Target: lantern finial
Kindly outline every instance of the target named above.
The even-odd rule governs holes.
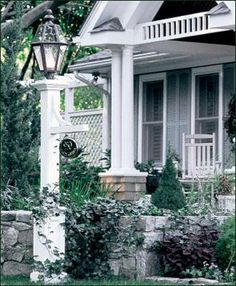
[[[52,10],[51,9],[47,9],[46,14],[44,18],[45,21],[53,21],[54,19],[54,15],[53,17]]]

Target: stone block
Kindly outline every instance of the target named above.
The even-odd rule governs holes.
[[[16,218],[16,211],[2,211],[1,214],[1,222],[8,221],[14,221]]]
[[[16,221],[27,223],[33,224],[32,216],[32,212],[28,211],[19,211],[18,213],[17,211],[16,217]]]
[[[119,277],[128,279],[135,280],[136,278],[136,271],[137,270],[133,269],[132,270],[127,268],[121,267],[120,266],[119,273]]]
[[[25,264],[13,261],[5,261],[3,265],[3,269],[2,274],[5,275],[11,276],[16,275],[25,275],[29,276],[32,270],[32,266],[28,264]]]
[[[160,232],[155,231],[157,232],[144,233],[144,237],[145,237],[143,245],[143,249],[148,249],[152,247],[153,247],[153,245],[157,242],[162,240],[163,238],[163,233],[159,231]]]
[[[125,258],[127,257],[124,258],[123,256],[122,261],[122,267],[125,269],[130,269],[128,270],[136,269],[136,261],[135,257],[129,257]]]
[[[145,250],[141,250],[136,253],[136,259],[137,275],[137,279],[142,280],[145,278],[146,270],[146,258],[147,252]]]
[[[18,238],[18,242],[24,245],[28,246],[32,246],[33,244],[33,233],[32,229],[30,230],[20,231],[19,234]]]
[[[150,232],[154,230],[155,225],[155,221],[156,221],[154,216],[141,216],[139,219],[138,223],[137,224],[137,230],[139,231]]]
[[[168,217],[166,216],[158,216],[160,217],[155,217],[155,229],[162,229],[170,226],[170,221]]]
[[[154,251],[147,251],[143,250],[136,253],[137,277],[137,279],[142,280],[146,277],[149,276],[157,275],[160,270],[160,257],[158,257],[158,254]]]
[[[11,227],[9,228],[8,228],[4,230],[3,231],[2,240],[3,238],[3,243],[7,244],[8,246],[12,246],[16,244],[17,242],[19,232],[15,229]]]
[[[32,224],[29,224],[21,222],[13,222],[12,225],[14,228],[20,231],[28,230],[33,228]]]
[[[5,248],[3,254],[6,262],[7,261],[13,261],[22,262],[24,256],[25,250],[21,247],[17,246],[15,247],[7,247]]]
[[[118,276],[119,275],[120,265],[121,264],[120,260],[111,260],[109,261],[109,265],[111,269],[111,272],[112,270],[114,276]]]

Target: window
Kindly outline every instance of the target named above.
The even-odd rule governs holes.
[[[163,80],[157,80],[159,81],[144,82],[143,85],[144,98],[143,123],[143,161],[151,160],[155,160],[157,163],[157,165],[161,165],[162,161],[163,151]]]
[[[212,74],[200,75],[196,76],[196,108],[195,115],[196,113],[195,124],[195,130],[197,134],[210,134],[215,133],[217,139],[218,135],[218,130],[219,108],[218,104],[219,100],[219,73],[214,73]]]

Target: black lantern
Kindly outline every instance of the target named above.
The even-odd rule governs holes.
[[[44,22],[38,27],[36,34],[31,44],[33,49],[34,54],[38,64],[39,70],[44,73],[45,77],[48,79],[53,79],[56,72],[60,71],[60,69],[63,59],[67,46],[67,42],[63,36],[61,30],[60,26],[54,23],[54,16],[52,15],[52,11],[48,8],[47,14],[44,18]]]

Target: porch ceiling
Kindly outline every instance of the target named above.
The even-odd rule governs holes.
[[[201,66],[226,62],[235,61],[235,46],[201,43],[180,41],[176,41],[172,41],[154,42],[135,46],[134,61],[134,73],[138,74],[150,72],[167,71],[167,70]],[[70,70],[86,73],[92,73],[97,70],[102,75],[109,76],[111,72],[111,57],[108,53],[104,53],[105,57],[97,59],[93,59],[89,60],[83,59],[70,66]]]

